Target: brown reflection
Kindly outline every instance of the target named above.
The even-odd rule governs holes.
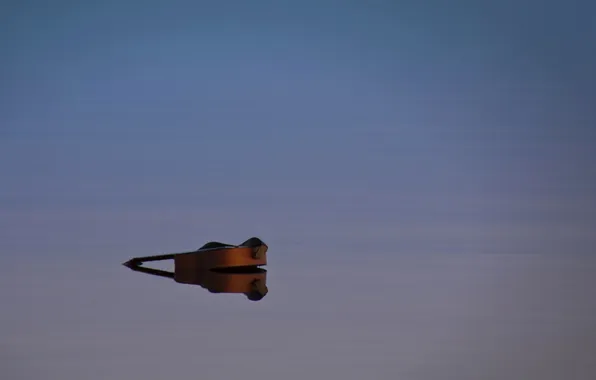
[[[181,284],[198,285],[213,293],[234,293],[243,294],[250,300],[257,301],[262,299],[269,292],[266,283],[266,270],[258,267],[266,264],[266,258],[267,246],[259,238],[252,238],[237,246],[216,242],[209,242],[195,252],[191,252],[134,258],[124,263],[128,268],[138,272],[170,278]],[[143,262],[174,259],[174,272],[150,268],[142,266]]]

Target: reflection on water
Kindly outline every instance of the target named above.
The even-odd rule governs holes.
[[[248,267],[227,269],[219,269],[197,270],[193,267],[176,265],[174,272],[150,268],[137,265],[127,264],[127,266],[134,271],[163,277],[170,278],[181,284],[198,285],[213,293],[242,293],[250,300],[255,301],[259,301],[268,293],[268,289],[266,285],[266,270],[258,267]]]
[[[114,263],[117,257],[89,256],[76,260],[56,252],[50,261],[39,255],[36,262],[25,255],[11,268],[0,266],[0,298],[6,306],[0,314],[0,379],[132,379],[154,380],[172,378],[207,379],[302,379],[306,376],[318,379],[500,380],[504,379],[527,380],[594,379],[596,343],[596,301],[594,297],[596,257],[567,254],[556,255],[411,254],[394,251],[316,251],[317,257],[301,248],[284,246],[282,255],[276,246],[267,272],[243,273],[247,268],[199,270],[191,265],[171,268],[154,263],[131,265],[135,273]],[[275,288],[259,303],[245,301],[253,285],[264,286],[266,275],[267,286]],[[215,296],[209,291],[234,293]],[[185,257],[198,259],[199,253]]]
[[[234,245],[217,242],[208,242],[195,252],[176,253],[163,255],[140,257],[136,257],[122,264],[134,271],[173,279],[180,284],[198,285],[214,293],[242,293],[250,300],[259,301],[269,292],[266,283],[266,275],[267,271],[258,267],[267,264],[267,246],[260,238],[253,237],[238,245]],[[174,260],[174,272],[159,269],[149,268],[141,265],[146,262],[163,261],[166,260]]]

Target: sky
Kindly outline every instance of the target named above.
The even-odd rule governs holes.
[[[436,220],[439,228],[459,222],[502,223],[501,229],[524,229],[529,219],[557,225],[535,231],[534,236],[566,235],[566,244],[582,235],[584,252],[593,241],[586,234],[594,225],[596,182],[595,77],[591,74],[596,61],[594,6],[587,2],[525,2],[443,2],[341,1],[260,2],[134,1],[87,2],[3,2],[0,15],[0,174],[4,180],[0,192],[2,239],[12,249],[31,231],[47,246],[53,221],[66,220],[51,236],[103,217],[146,219],[146,212],[165,220],[187,212],[180,225],[216,217],[218,228],[200,227],[222,239],[243,240],[245,235],[270,234],[281,243],[300,240],[281,232],[300,227],[310,237],[332,225],[349,224],[350,235],[369,226],[378,232],[403,215],[405,228],[427,229]],[[230,213],[236,215],[239,228],[251,219],[254,231],[238,238],[225,227]],[[102,224],[106,234],[116,233]]]

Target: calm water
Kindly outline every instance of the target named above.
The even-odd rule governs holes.
[[[0,297],[2,301],[0,366],[3,379],[153,379],[174,378],[221,379],[239,376],[246,379],[366,379],[592,379],[596,372],[596,300],[594,296],[596,257],[576,254],[435,253],[399,251],[391,247],[351,249],[346,245],[333,251],[333,243],[321,244],[270,244],[267,278],[268,295],[256,303],[239,294],[213,294],[199,286],[178,284],[170,279],[134,272],[120,264],[132,256],[155,253],[130,250],[119,253],[76,254],[54,252],[54,260],[44,259],[40,253],[20,251],[22,257],[1,268]],[[156,264],[156,268],[169,269],[174,265]]]

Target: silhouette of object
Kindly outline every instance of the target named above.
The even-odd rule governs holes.
[[[201,270],[220,268],[243,267],[255,267],[267,264],[267,254],[268,246],[259,238],[253,237],[238,245],[234,245],[217,242],[208,242],[196,251],[143,257],[136,257],[130,260],[126,264],[137,265],[146,262],[173,259],[177,262],[184,260],[184,266],[192,266]]]
[[[269,292],[266,283],[266,270],[258,267],[266,264],[266,258],[267,246],[259,238],[252,238],[237,246],[216,242],[209,242],[195,252],[191,252],[134,258],[122,264],[135,271],[170,278],[181,284],[198,285],[213,293],[243,293],[249,300],[256,301],[260,300]],[[173,259],[175,267],[173,272],[140,266],[146,261],[159,261]]]

